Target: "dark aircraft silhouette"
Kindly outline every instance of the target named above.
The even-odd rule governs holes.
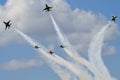
[[[42,10],[45,11],[46,9],[46,12],[52,11],[51,10],[52,7],[51,7],[46,4],[45,5],[46,7]]]
[[[115,23],[117,16],[112,16],[111,22],[112,21],[114,21]]]
[[[4,21],[3,23],[5,24],[5,31],[8,27],[8,30],[12,24],[11,22],[10,24],[11,20],[10,20],[7,22]]]
[[[49,53],[50,54],[52,55],[54,52],[50,50]]]
[[[66,46],[60,45],[61,48],[64,48]]]
[[[41,48],[39,46],[36,45],[34,46],[36,49]]]

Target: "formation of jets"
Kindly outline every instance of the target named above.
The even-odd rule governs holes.
[[[12,24],[10,19],[8,22],[3,21],[3,22],[5,25],[5,31],[6,29],[10,29],[10,28]],[[54,7],[51,7],[46,4],[45,3],[45,8],[42,10],[48,12],[53,10],[50,10]],[[115,22],[117,17],[118,16],[112,16],[111,21]],[[65,48],[67,46],[62,45],[58,46],[61,48]],[[38,49],[41,48],[37,45],[35,45],[34,48]],[[50,50],[48,53],[52,55],[54,52]]]

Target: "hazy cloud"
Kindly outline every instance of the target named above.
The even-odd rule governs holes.
[[[117,78],[113,77],[112,80],[119,80]]]
[[[39,60],[34,59],[28,60],[14,60],[13,58],[13,60],[0,64],[0,69],[3,70],[15,70],[27,68],[41,66],[43,63]]]
[[[104,50],[103,48],[104,54],[103,53],[104,56],[108,55],[112,55],[116,53],[116,48],[113,46],[106,46],[108,45],[104,46]]]

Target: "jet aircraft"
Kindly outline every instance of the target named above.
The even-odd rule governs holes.
[[[115,23],[117,16],[112,16],[111,22],[112,21],[114,21]]]
[[[50,54],[52,55],[54,52],[50,50],[49,53]]]
[[[60,45],[61,48],[64,48],[66,46]]]
[[[9,27],[13,24],[9,22],[11,22],[11,20],[10,20],[7,22],[3,21],[3,22],[5,25],[5,30],[11,28]]]
[[[41,48],[39,46],[36,45],[34,46],[36,49]]]
[[[51,11],[51,8],[53,7],[51,7],[46,4],[45,5],[46,7],[42,10],[47,12]]]

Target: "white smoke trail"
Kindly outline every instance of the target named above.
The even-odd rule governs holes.
[[[61,69],[61,67],[56,65],[55,67],[53,62],[52,64],[51,62],[52,66],[51,68],[58,74],[61,79],[62,80],[71,80],[71,76],[70,72],[66,71],[64,68],[64,71],[62,67]],[[46,0],[42,0],[43,4],[46,4],[48,2]]]
[[[63,70],[60,66],[52,61],[47,59],[44,55],[43,58],[47,61],[49,65],[58,75],[59,77],[60,75],[61,80],[68,80],[66,79],[70,80],[70,75],[69,74],[70,72],[65,71],[67,72],[65,72]],[[29,42],[31,46],[34,46],[39,44],[32,39],[26,35],[22,33],[22,32],[17,29],[14,30],[21,35],[25,40]],[[44,46],[41,45],[43,49]],[[63,76],[63,72],[64,72],[64,74]],[[46,50],[45,47],[44,49]],[[64,68],[64,70],[65,70],[65,69]]]
[[[51,60],[47,60],[49,59],[47,58],[43,55],[42,57],[48,64],[52,69],[60,78],[62,80],[74,80],[72,79],[71,79],[71,75],[72,73],[70,71],[63,67],[59,65]],[[40,54],[40,56],[41,56],[41,55]],[[73,74],[73,76],[74,76],[74,75]]]
[[[83,70],[79,68],[79,69],[76,67],[73,68],[71,67],[76,65],[69,66],[70,64],[69,62],[68,64],[68,62],[64,60],[60,57],[56,55],[53,56],[57,57],[55,58],[61,61],[59,62],[63,62],[64,65],[68,66],[70,67],[69,68],[73,71],[75,71],[74,74],[75,72],[79,74],[79,76],[77,76],[81,79],[79,80],[93,80],[93,79],[90,75],[86,74]],[[74,69],[75,68],[77,69]],[[76,72],[76,70],[77,70],[77,71]],[[76,75],[77,75],[77,74],[76,73]]]
[[[95,80],[104,80],[98,70],[93,66],[86,60],[79,55],[78,54],[76,51],[76,49],[75,51],[69,42],[66,38],[65,35],[63,35],[55,21],[52,15],[50,13],[50,16],[52,20],[55,30],[59,38],[59,39],[63,45],[64,46],[66,47],[62,48],[67,52],[67,54],[71,57],[76,61],[81,64],[85,66],[94,74],[97,79]],[[73,55],[73,53],[74,53],[74,54]]]
[[[71,80],[71,72],[69,71],[65,68],[64,68],[61,66],[57,64],[52,61],[49,60],[49,62],[48,61],[47,59],[47,61],[48,63],[51,63],[47,65],[49,65],[60,78],[62,80]]]
[[[109,72],[105,66],[104,62],[103,62],[101,53],[102,51],[103,42],[104,38],[104,34],[108,27],[110,26],[111,22],[109,22],[106,26],[101,29],[93,39],[90,44],[90,46],[88,51],[89,55],[88,53],[89,57],[89,59],[92,65],[93,64],[97,69],[98,67],[98,69],[104,78],[106,80],[112,80],[112,79]]]
[[[52,62],[52,66],[53,64],[52,68],[55,72],[56,73],[60,76],[61,80],[74,80],[73,77],[75,77],[75,78],[77,77],[65,68],[61,66],[61,67],[56,65],[56,64]]]
[[[76,67],[75,67],[71,64],[62,58],[56,55],[57,54],[52,54],[52,55],[47,53],[50,52],[43,46],[40,44],[39,43],[40,48],[38,49],[37,50],[44,55],[47,59],[52,61],[55,62],[55,63],[60,65],[63,66],[68,69],[73,73],[81,79],[79,80],[94,80],[89,76],[85,74],[87,73],[85,73],[81,70],[80,69],[76,69]],[[33,46],[38,45],[38,43],[36,44],[37,43],[33,41],[35,40],[33,40],[29,37],[17,29],[15,29],[16,32],[20,34],[23,38]]]

